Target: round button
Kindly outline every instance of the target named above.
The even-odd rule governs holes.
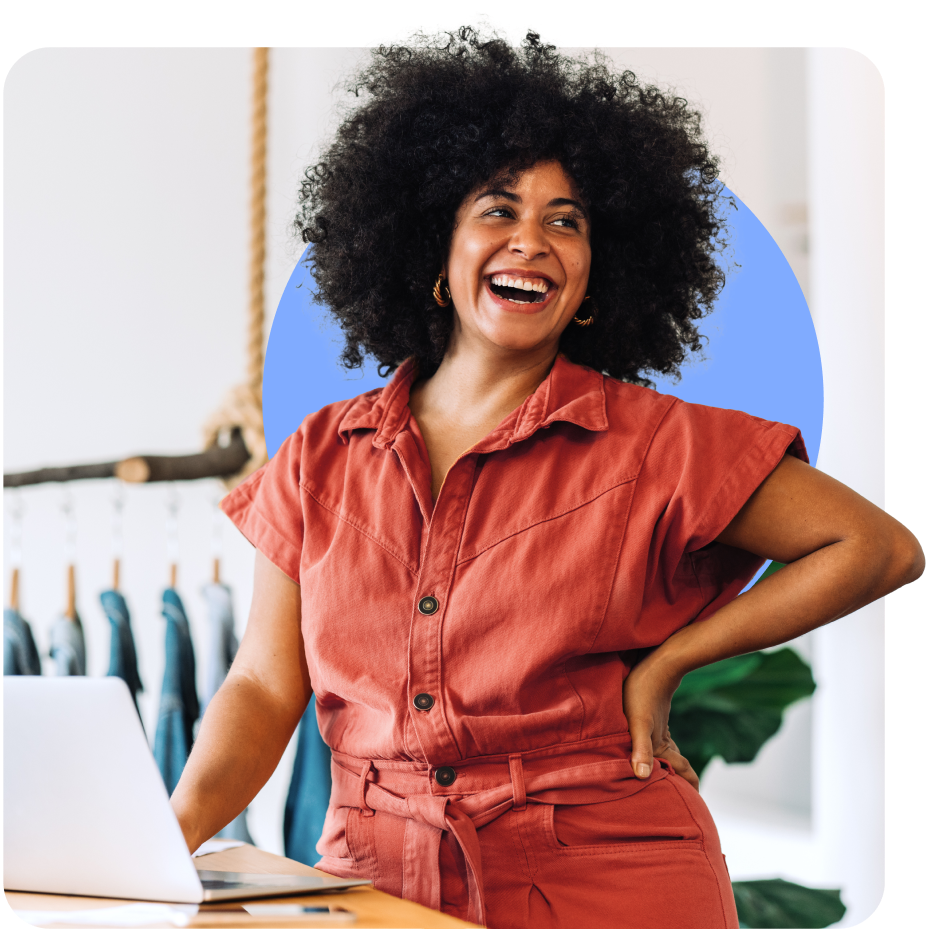
[[[434,699],[430,694],[424,693],[419,693],[413,699],[413,704],[417,710],[426,711],[431,709],[434,703]]]
[[[438,784],[445,786],[449,786],[453,784],[457,777],[456,770],[448,766],[438,767],[435,773],[435,778]]]
[[[428,596],[421,599],[418,605],[418,609],[422,614],[429,615],[433,614],[439,609],[439,601],[434,597]]]

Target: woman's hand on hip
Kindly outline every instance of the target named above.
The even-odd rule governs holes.
[[[734,656],[781,644],[856,610],[918,577],[924,568],[924,556],[917,540],[906,528],[857,493],[791,456],[785,456],[716,539],[718,543],[782,562],[786,566],[699,623],[695,621],[674,633],[633,668],[624,684],[623,701],[633,744],[632,764],[637,777],[648,776],[654,756],[664,758],[692,784],[698,779],[673,742],[667,728],[671,697],[688,671]]]
[[[668,762],[673,770],[698,790],[698,777],[688,760],[679,751],[669,732],[668,721],[672,696],[681,681],[665,673],[653,662],[646,658],[634,667],[626,679],[623,690],[623,708],[628,722],[633,748],[631,759],[634,775],[644,779],[651,774],[654,758],[660,758]]]

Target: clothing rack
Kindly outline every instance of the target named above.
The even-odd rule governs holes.
[[[252,457],[239,427],[231,429],[228,445],[215,445],[201,453],[179,456],[141,455],[107,463],[52,467],[26,472],[3,474],[3,487],[18,487],[49,482],[66,482],[87,479],[118,478],[128,483],[193,480],[216,477],[229,477],[239,472]]]

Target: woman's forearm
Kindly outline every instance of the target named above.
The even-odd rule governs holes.
[[[705,621],[691,624],[669,638],[650,658],[670,675],[679,679],[691,670],[733,656],[781,644],[856,610],[916,578],[923,564],[918,546],[894,533],[889,538],[847,539],[825,546],[786,566],[759,583]]]
[[[718,537],[718,542],[782,562],[786,566],[701,622],[695,622],[676,632],[632,669],[623,687],[623,706],[633,740],[632,764],[638,776],[649,777],[653,756],[674,746],[667,726],[672,696],[685,674],[695,669],[740,654],[783,643],[856,610],[920,576],[925,559],[917,540],[905,527],[853,491],[795,459],[786,457]]]
[[[279,762],[305,706],[288,706],[280,702],[249,676],[231,672],[207,708],[193,749],[171,800],[190,851],[224,827],[244,809],[268,780]]]
[[[653,656],[671,674],[681,674],[728,657],[780,644],[850,613],[919,577],[924,567],[924,555],[915,537],[895,519],[834,479],[788,456],[756,491],[735,518],[718,537],[719,542],[783,562],[786,566],[726,606],[705,622],[694,623],[671,637]]]
[[[301,632],[301,603],[299,586],[258,552],[255,563],[254,591],[246,630],[229,674],[207,708],[195,745],[170,801],[191,851],[226,825],[244,809],[271,776],[312,694]]]

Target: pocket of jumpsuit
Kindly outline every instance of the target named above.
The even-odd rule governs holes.
[[[347,823],[349,808],[331,805],[327,810],[322,833],[316,847],[317,852],[323,856],[344,859],[351,858],[347,841]]]
[[[542,833],[536,837],[538,867],[534,882],[550,906],[550,926],[578,925],[593,917],[602,925],[648,929],[657,925],[670,925],[680,929],[737,929],[738,923],[731,887],[713,820],[696,790],[672,771],[630,796],[601,803],[570,806],[541,806],[534,820]]]
[[[323,834],[317,845],[317,851],[325,857],[316,863],[317,868],[337,876],[369,879],[375,888],[398,897],[403,896],[406,820],[401,817],[381,811],[366,811],[356,808],[330,806]]]

